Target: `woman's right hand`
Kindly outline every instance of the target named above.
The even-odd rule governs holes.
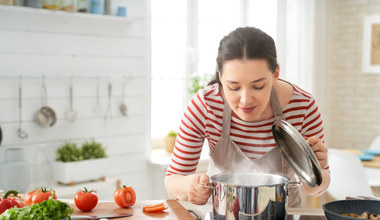
[[[198,205],[202,205],[206,204],[211,194],[211,190],[210,188],[199,186],[201,185],[208,186],[209,182],[209,178],[208,175],[204,174],[192,174],[187,176],[188,179],[190,184],[188,186],[186,190],[187,192],[188,201],[192,202],[194,204]]]

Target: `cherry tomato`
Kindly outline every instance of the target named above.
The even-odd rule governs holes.
[[[40,189],[36,191],[33,194],[32,200],[32,204],[35,204],[40,203],[46,200],[48,200],[51,195],[53,195],[53,191],[52,190]],[[53,199],[57,199],[57,197],[54,193]]]
[[[118,205],[123,208],[129,207],[134,205],[136,201],[136,194],[133,188],[128,186],[123,186],[121,189],[117,189],[114,193],[114,199],[117,204]]]
[[[90,210],[94,209],[98,202],[98,197],[96,193],[93,190],[89,191],[85,188],[84,189],[84,190],[79,191],[76,193],[74,198],[75,204],[79,209],[85,212],[92,211]]]

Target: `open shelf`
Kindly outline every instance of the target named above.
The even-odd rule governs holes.
[[[93,19],[107,20],[114,21],[131,22],[132,20],[136,21],[141,20],[146,20],[143,18],[135,18],[123,17],[111,15],[104,15],[88,13],[76,12],[70,12],[59,10],[52,10],[40,8],[18,6],[0,5],[0,11],[16,11],[24,13],[37,13],[41,14],[50,15],[61,16],[78,18]]]

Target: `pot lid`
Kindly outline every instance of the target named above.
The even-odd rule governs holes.
[[[272,126],[272,132],[276,143],[280,150],[282,154],[288,162],[293,170],[298,176],[300,178],[310,186],[313,187],[321,184],[322,180],[321,169],[320,165],[314,153],[311,148],[307,143],[303,136],[289,123],[283,120],[279,120]]]

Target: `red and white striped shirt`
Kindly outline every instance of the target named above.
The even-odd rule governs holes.
[[[200,157],[204,140],[208,140],[210,153],[213,150],[221,136],[222,125],[223,121],[223,110],[224,102],[219,92],[219,84],[214,84],[200,91],[193,97],[188,105],[178,131],[177,139],[175,145],[172,155],[172,159],[167,170],[166,177],[175,174],[179,174],[186,175],[195,173]],[[240,119],[233,115],[231,124],[230,137],[250,159],[254,159],[259,158],[270,150],[276,146],[272,132],[272,126],[275,120],[274,117],[260,122],[247,122]],[[282,110],[287,122],[291,123],[303,136],[308,137],[314,136],[319,137],[324,143],[324,131],[322,123],[322,119],[314,98],[308,93],[293,84],[294,92],[288,104]]]

